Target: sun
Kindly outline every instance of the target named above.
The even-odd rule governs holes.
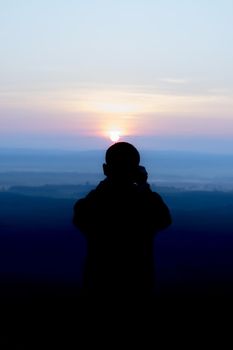
[[[111,131],[110,133],[109,131],[109,136],[111,141],[114,142],[118,142],[120,138],[120,132],[118,131]]]

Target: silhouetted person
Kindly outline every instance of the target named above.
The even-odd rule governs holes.
[[[84,290],[92,295],[107,297],[131,298],[151,295],[154,285],[153,240],[155,233],[168,227],[171,223],[170,211],[158,193],[152,192],[147,181],[147,173],[144,167],[140,166],[140,154],[134,146],[125,142],[119,142],[111,146],[106,153],[106,163],[102,165],[106,178],[84,198],[77,201],[74,207],[74,213],[73,222],[86,237],[88,250],[84,278]]]

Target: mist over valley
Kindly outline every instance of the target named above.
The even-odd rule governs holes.
[[[8,150],[0,150],[0,189],[7,189],[12,186],[32,186],[55,185],[67,185],[92,184],[96,185],[104,176],[102,170],[102,165],[104,162],[104,151],[64,151]],[[178,189],[197,190],[233,190],[233,155],[229,154],[210,154],[190,152],[172,151],[141,151],[141,164],[145,166],[149,175],[148,181],[157,186],[174,187]]]

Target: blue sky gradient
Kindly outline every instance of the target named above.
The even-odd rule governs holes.
[[[82,149],[103,147],[109,143],[108,135],[110,131],[119,130],[123,139],[139,143],[141,147],[156,149],[186,149],[228,152],[233,148],[233,47],[231,43],[233,34],[233,2],[229,0],[181,0],[177,1],[171,0],[82,0],[43,0],[9,0],[1,3],[0,20],[0,40],[1,44],[0,69],[0,147],[57,148]]]

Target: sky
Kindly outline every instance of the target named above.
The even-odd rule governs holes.
[[[59,0],[0,0],[0,148],[18,148],[96,149],[105,147],[111,143],[108,135],[112,132],[119,133],[122,141],[129,141],[142,148],[151,149],[194,150],[198,151],[233,152],[233,0]]]

